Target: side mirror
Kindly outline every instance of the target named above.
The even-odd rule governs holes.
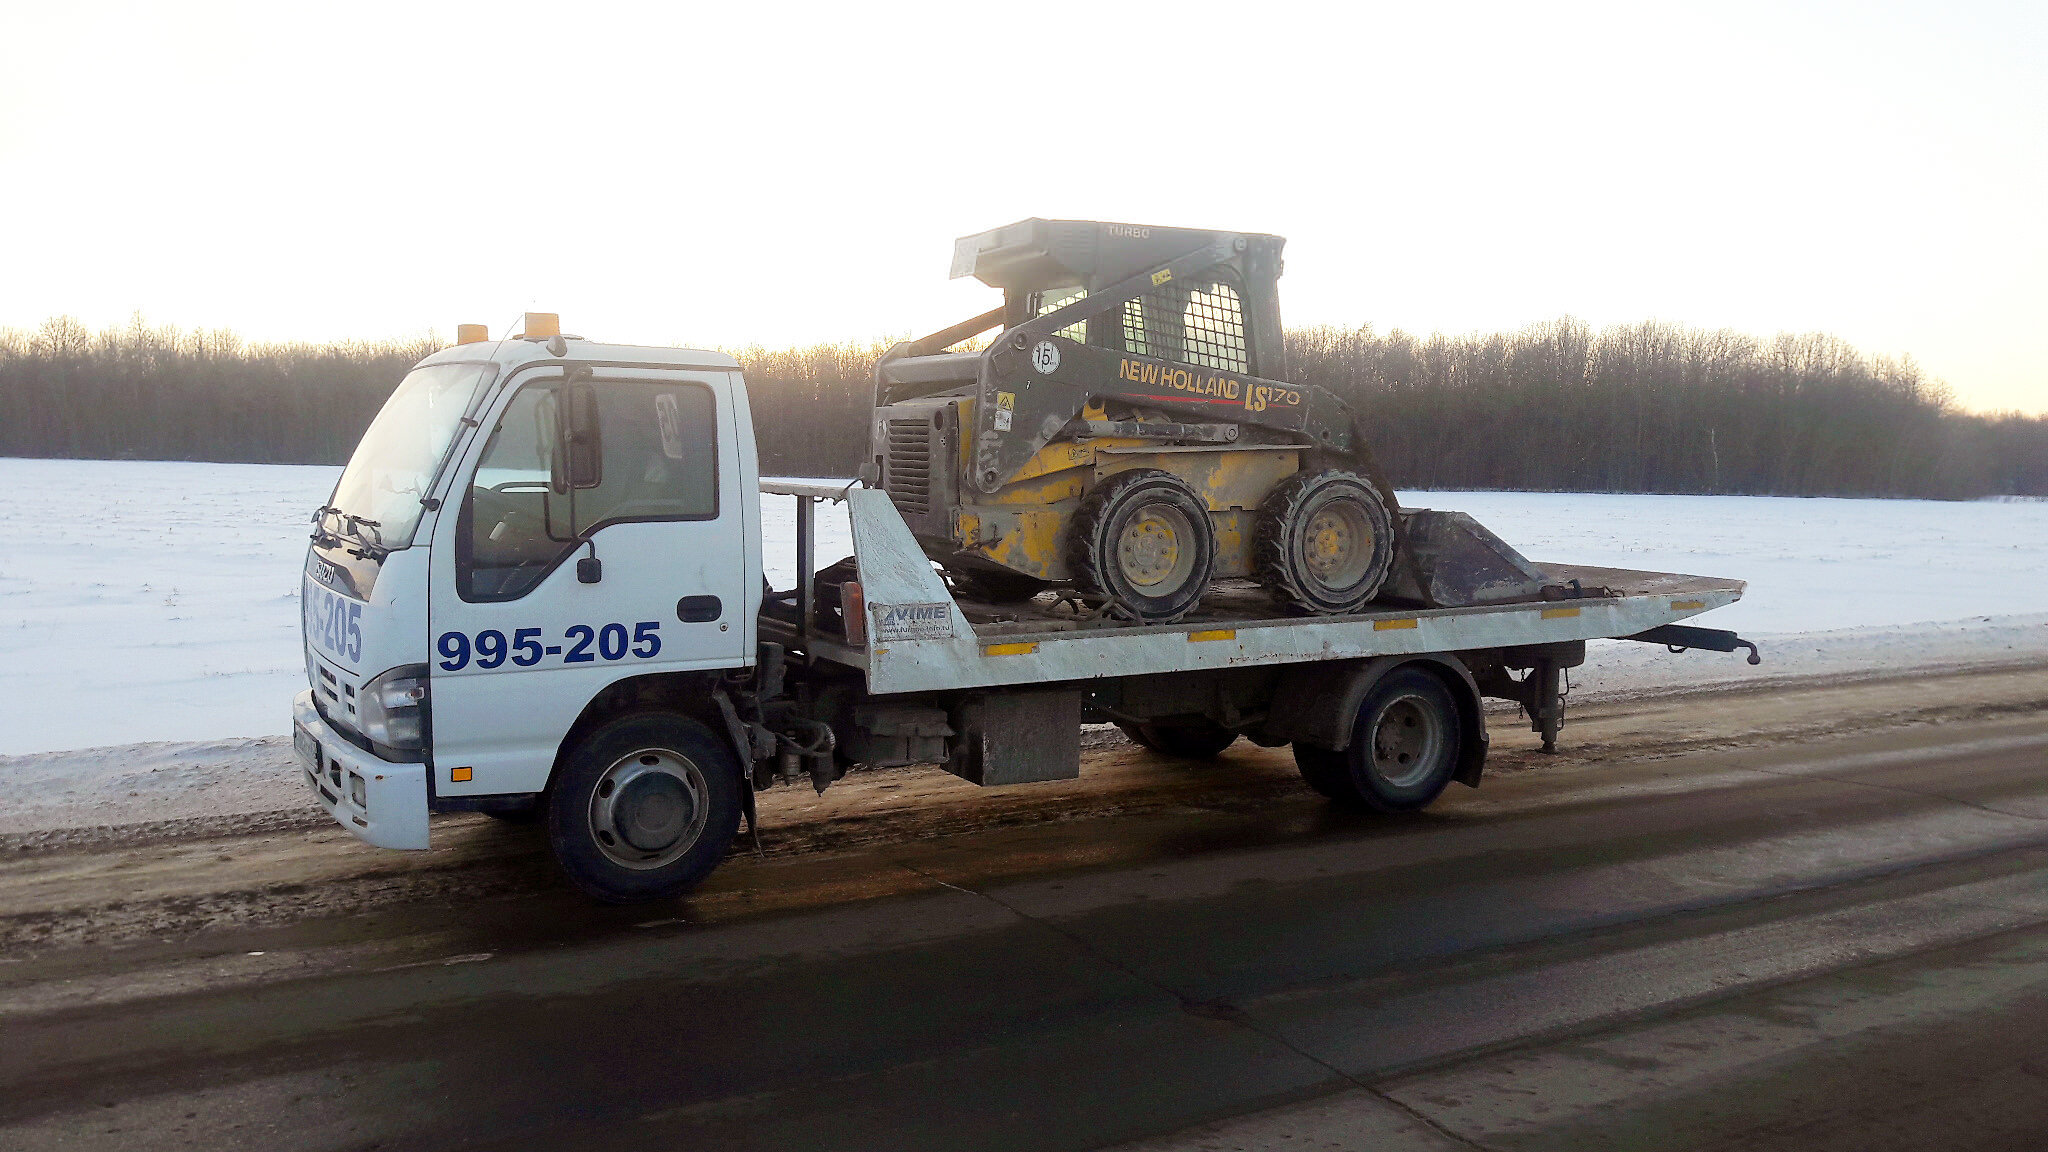
[[[561,389],[562,433],[559,452],[555,453],[550,465],[551,486],[557,494],[566,494],[573,489],[597,488],[602,482],[603,457],[598,407],[594,385],[583,381],[575,381]]]

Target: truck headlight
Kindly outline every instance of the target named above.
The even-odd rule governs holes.
[[[393,668],[372,679],[358,695],[358,720],[360,733],[374,744],[405,753],[416,753],[424,750],[429,713],[428,668],[423,663]]]

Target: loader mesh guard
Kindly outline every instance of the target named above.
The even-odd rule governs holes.
[[[1228,268],[1220,266],[1205,277],[1167,283],[1125,303],[1118,316],[1073,324],[1054,333],[1073,341],[1195,366],[1242,373],[1250,370],[1242,297]],[[1032,314],[1041,316],[1087,297],[1084,288],[1072,287],[1032,293]]]

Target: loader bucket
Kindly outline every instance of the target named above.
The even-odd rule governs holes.
[[[1406,544],[1383,596],[1431,607],[1463,607],[1538,599],[1547,579],[1513,548],[1465,513],[1421,509],[1401,511]]]

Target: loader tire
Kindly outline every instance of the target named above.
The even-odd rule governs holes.
[[[1030,599],[1051,586],[1048,581],[1024,574],[980,569],[948,568],[947,573],[959,593],[967,598],[995,604],[1018,603]]]
[[[1334,470],[1294,475],[1274,486],[1261,506],[1254,550],[1255,572],[1260,583],[1282,609],[1300,615],[1331,615],[1358,612],[1378,594],[1393,565],[1394,539],[1389,511],[1374,486],[1351,472]]]
[[[1084,496],[1069,528],[1068,560],[1077,588],[1086,596],[1110,602],[1120,613],[1145,622],[1160,623],[1178,620],[1198,605],[1214,574],[1216,545],[1204,503],[1184,481],[1162,470],[1140,469],[1114,475]]]

